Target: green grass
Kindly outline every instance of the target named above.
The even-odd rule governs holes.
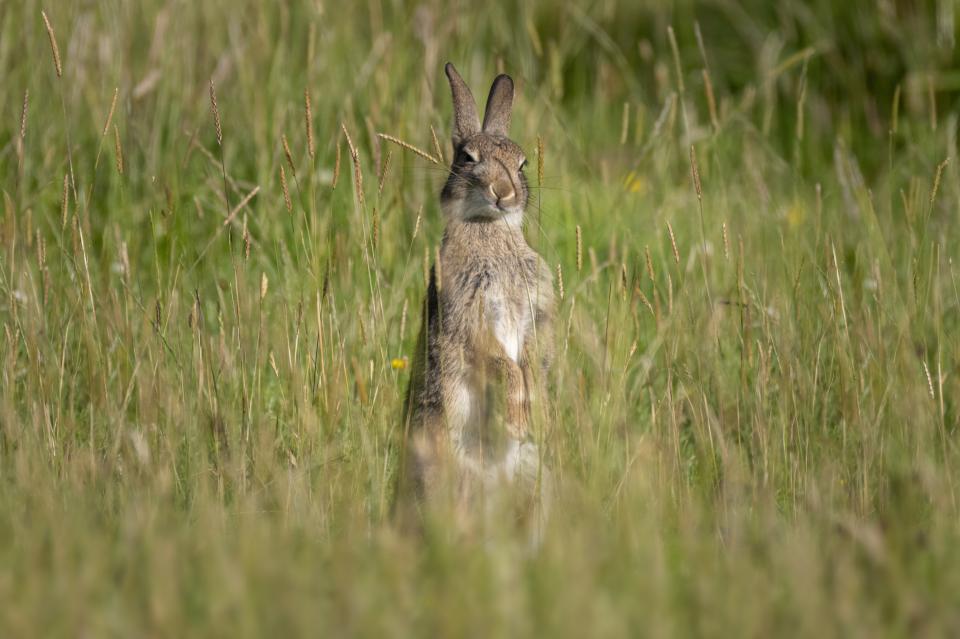
[[[45,6],[58,40],[64,75],[58,80],[38,3],[27,0],[0,4],[0,324],[0,633],[4,636],[381,636],[914,636],[955,634],[960,628],[960,458],[956,440],[960,423],[960,162],[957,157],[960,74],[953,3],[727,2],[459,3],[457,7],[373,0],[350,10],[330,3],[56,1]],[[425,265],[442,233],[437,197],[445,171],[374,136],[383,131],[432,151],[431,125],[449,158],[450,99],[441,64],[452,59],[479,97],[501,69],[519,83],[512,131],[531,159],[534,192],[527,237],[564,279],[546,442],[561,488],[544,544],[533,554],[515,532],[490,530],[484,543],[449,535],[440,521],[419,541],[397,534],[389,517],[407,372],[390,366],[414,349]],[[360,204],[342,122],[358,149],[364,196]],[[316,154],[307,154],[303,90],[311,94]],[[224,139],[219,146],[208,94],[213,78]],[[691,144],[702,181],[702,218],[691,175]],[[109,132],[101,137],[115,88],[119,96]],[[20,139],[23,92],[30,91],[24,139]],[[293,210],[287,211],[280,183],[283,165]],[[706,95],[705,67],[715,95],[715,118]],[[582,228],[582,269],[577,267],[576,226]],[[286,162],[280,136],[288,138],[295,171]],[[123,152],[123,175],[116,167],[115,134]]]

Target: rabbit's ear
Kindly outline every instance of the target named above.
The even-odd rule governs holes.
[[[512,79],[507,74],[501,74],[495,78],[488,97],[482,129],[486,133],[504,136],[509,136],[514,87]]]
[[[476,109],[475,100],[469,88],[458,73],[453,65],[448,62],[445,66],[445,71],[451,87],[453,102],[454,119],[452,136],[455,147],[468,138],[480,131],[480,124]]]

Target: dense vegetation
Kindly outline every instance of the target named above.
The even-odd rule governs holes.
[[[960,631],[960,450],[960,162],[956,161],[960,85],[952,0],[851,2],[810,1],[408,3],[392,0],[357,3],[151,0],[35,3],[0,3],[0,325],[0,633],[4,636],[227,636],[267,634],[624,636],[941,635]],[[383,132],[448,160],[450,100],[441,65],[449,58],[481,96],[498,70],[510,72],[518,85],[512,132],[530,156],[533,196],[526,234],[563,279],[551,400],[539,432],[562,484],[545,541],[534,553],[511,528],[488,530],[482,541],[451,536],[439,520],[418,540],[397,533],[388,517],[397,462],[399,420],[428,264],[443,229],[436,200],[446,168],[376,135]]]

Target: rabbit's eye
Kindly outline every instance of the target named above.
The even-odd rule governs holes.
[[[522,159],[519,165],[519,170],[522,171],[525,169],[528,163],[526,159]]]
[[[475,163],[479,162],[479,158],[478,154],[474,151],[467,148],[462,148],[461,161],[467,163]]]

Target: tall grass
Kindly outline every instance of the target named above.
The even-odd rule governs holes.
[[[960,303],[955,18],[949,2],[842,7],[831,2],[507,3],[503,5],[370,2],[349,12],[314,3],[173,2],[36,4],[0,3],[0,68],[7,98],[0,111],[0,635],[231,636],[273,633],[391,635],[944,635],[960,626],[960,522],[957,433],[960,422]],[[511,528],[486,530],[482,540],[458,538],[439,521],[419,540],[399,535],[390,520],[404,394],[424,282],[443,229],[436,198],[445,176],[450,106],[440,67],[453,59],[478,95],[501,69],[517,80],[513,135],[538,161],[527,235],[558,275],[557,356],[545,421],[548,457],[561,485],[544,544],[534,553]],[[115,171],[98,171],[102,145],[113,126]]]

